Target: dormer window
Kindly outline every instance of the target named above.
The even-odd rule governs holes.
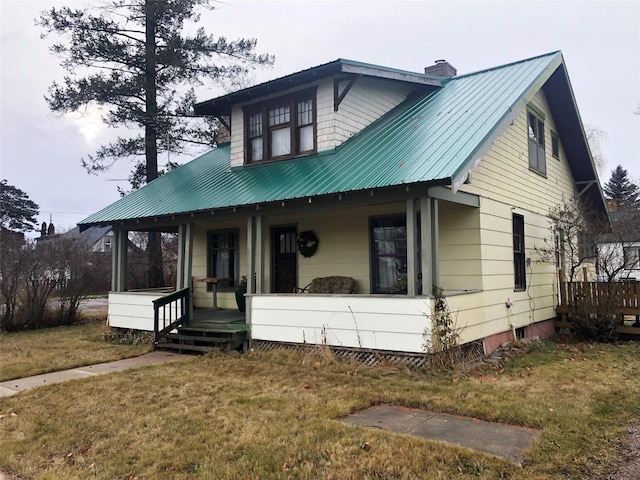
[[[258,162],[284,159],[316,153],[316,110],[315,89],[299,92],[255,105],[248,106],[244,109],[245,121],[245,163],[249,164]]]

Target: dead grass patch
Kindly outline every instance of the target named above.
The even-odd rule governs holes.
[[[84,314],[79,325],[9,333],[0,333],[0,381],[24,377],[82,366],[116,360],[142,354],[151,351],[151,344],[126,345],[108,342],[103,339],[105,314]]]
[[[548,343],[525,355],[496,366],[464,372],[442,372],[436,376],[389,365],[372,368],[343,362],[324,352],[302,354],[288,351],[255,352],[239,356],[212,354],[173,363],[64,383],[21,393],[0,402],[2,437],[0,441],[0,467],[33,479],[63,478],[212,479],[497,479],[528,480],[562,478],[584,479],[602,473],[617,455],[625,425],[640,415],[640,346],[632,343],[616,345],[568,345]],[[381,403],[398,404],[541,428],[541,439],[528,454],[523,468],[499,459],[460,448],[388,432],[345,425],[338,419],[357,410]],[[577,383],[580,388],[562,389]]]

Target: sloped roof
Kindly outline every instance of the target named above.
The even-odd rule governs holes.
[[[83,242],[88,246],[92,247],[113,229],[109,226],[99,227],[100,226],[95,226],[81,232],[80,229],[76,227],[60,235],[66,238],[72,238]]]
[[[140,219],[271,202],[399,185],[421,183],[453,185],[454,192],[500,134],[507,128],[511,121],[542,86],[549,97],[553,115],[576,181],[595,182],[586,191],[593,197],[595,208],[606,210],[564,65],[561,52],[547,54],[498,67],[444,80],[442,88],[410,98],[334,150],[291,160],[230,169],[230,145],[221,146],[177,168],[80,222],[82,226],[132,219]]]

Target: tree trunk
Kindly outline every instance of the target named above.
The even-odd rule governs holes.
[[[156,38],[156,13],[154,0],[145,0],[145,82],[146,86],[145,93],[146,107],[145,130],[145,154],[146,160],[145,167],[147,184],[158,177],[157,150],[157,130],[159,126],[157,116],[156,79]],[[149,286],[152,288],[164,286],[162,258],[161,235],[156,232],[149,232],[147,250],[149,270]]]

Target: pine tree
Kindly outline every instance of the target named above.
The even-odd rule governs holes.
[[[37,226],[36,216],[38,215],[39,209],[38,205],[30,199],[26,193],[20,189],[8,184],[5,178],[0,183],[0,225],[3,229],[23,233],[29,231],[36,230]]]
[[[639,200],[640,191],[639,187],[628,179],[628,172],[620,164],[612,172],[609,180],[603,187],[604,193],[609,202],[613,210],[623,210],[636,209],[640,208],[640,198]]]
[[[209,8],[209,0],[109,0],[104,6],[83,10],[75,10],[65,7],[44,12],[36,23],[45,30],[44,36],[54,32],[67,40],[52,46],[52,51],[62,57],[62,65],[69,73],[61,84],[53,82],[46,98],[51,110],[58,113],[74,112],[90,106],[104,107],[103,121],[111,127],[126,127],[127,132],[141,132],[100,147],[96,153],[82,160],[82,164],[90,174],[105,171],[119,159],[139,158],[132,170],[130,181],[134,188],[158,177],[158,152],[186,153],[192,146],[214,146],[218,129],[214,120],[194,117],[191,109],[195,101],[194,85],[201,85],[205,82],[226,84],[241,81],[251,68],[273,64],[273,56],[255,54],[256,39],[241,39],[232,41],[207,35],[201,27],[193,36],[183,34],[184,27],[191,22],[198,22],[201,8]],[[150,272],[150,286],[163,286],[159,235],[151,232],[148,244]]]

